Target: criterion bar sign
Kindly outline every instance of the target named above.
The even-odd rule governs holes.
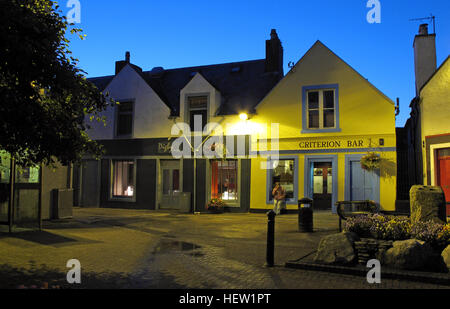
[[[364,141],[361,139],[352,139],[350,140],[336,140],[314,141],[303,141],[299,143],[300,150],[301,149],[316,149],[349,148],[360,148],[364,147]]]

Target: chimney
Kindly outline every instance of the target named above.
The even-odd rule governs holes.
[[[283,75],[283,48],[281,42],[278,37],[276,30],[272,28],[270,35],[270,40],[266,40],[266,55],[265,68],[265,72],[277,72]]]
[[[130,53],[128,50],[125,54],[125,60],[116,61],[115,66],[115,73],[116,75],[124,68],[126,64],[130,64]]]
[[[415,75],[416,83],[416,93],[417,97],[420,93],[420,90],[423,86],[436,70],[437,66],[436,53],[435,34],[428,34],[428,24],[422,24],[419,28],[419,33],[415,37],[413,46],[414,50]]]

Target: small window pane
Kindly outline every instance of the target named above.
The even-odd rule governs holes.
[[[134,176],[134,161],[113,161],[113,197],[133,197],[135,193]]]
[[[319,111],[317,110],[312,110],[314,111],[309,111],[309,122],[308,127],[311,128],[319,128]]]
[[[280,160],[277,167],[275,167],[272,174],[271,184],[271,192],[275,188],[276,183],[279,182],[281,186],[286,192],[285,199],[294,199],[294,168],[295,160]],[[269,193],[272,200],[273,199],[272,192]]]
[[[324,126],[326,128],[334,127],[334,110],[324,110],[324,114],[323,112],[324,118],[323,120]]]
[[[330,90],[331,91],[324,91],[324,96],[323,94],[324,102],[324,108],[334,108],[334,91]]]
[[[315,92],[308,92],[308,109],[315,109],[319,108],[319,93],[314,91]]]
[[[207,107],[207,96],[193,96],[195,97],[190,97],[188,98],[189,106],[190,109],[206,109]]]
[[[195,116],[201,116],[201,126],[199,131],[203,131],[204,127],[205,128],[207,120],[207,111],[205,110],[195,110],[190,112],[190,122],[191,132],[197,131],[195,129]]]
[[[450,155],[450,148],[445,148],[443,149],[438,149],[438,157],[440,158],[449,157]]]
[[[118,117],[117,131],[117,135],[130,135],[132,132],[132,114],[119,114]]]
[[[119,106],[119,112],[132,112],[133,108],[132,102],[123,102],[119,103],[118,108]]]

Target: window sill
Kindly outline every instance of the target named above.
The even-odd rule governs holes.
[[[329,129],[304,129],[300,132],[303,134],[310,133],[320,133],[335,132],[339,132],[343,131],[339,128],[333,128]]]

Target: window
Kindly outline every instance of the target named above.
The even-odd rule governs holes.
[[[223,161],[219,160],[215,160],[211,162],[211,198],[219,198],[225,201],[234,202],[232,201],[238,202],[238,160],[229,160]]]
[[[190,96],[192,97],[188,97],[188,113],[190,124],[191,132],[195,132],[195,119],[201,117],[201,127],[200,131],[203,131],[203,128],[206,126],[207,122],[207,109],[208,97],[206,96]]]
[[[135,196],[135,162],[133,161],[112,161],[112,196],[122,198],[131,198]]]
[[[339,126],[338,94],[338,85],[325,85],[323,86],[313,86],[303,87],[303,130],[305,133],[312,132],[316,132],[317,130],[324,131],[340,131]]]
[[[270,162],[274,168],[269,170],[269,184],[268,191],[269,195],[268,202],[273,201],[272,191],[274,188],[277,182],[280,183],[281,187],[286,191],[286,201],[295,201],[296,197],[296,164],[295,159],[281,159],[279,160],[274,160]]]
[[[116,132],[116,136],[130,136],[132,135],[133,125],[133,102],[120,102],[120,103],[117,107],[117,115]]]

